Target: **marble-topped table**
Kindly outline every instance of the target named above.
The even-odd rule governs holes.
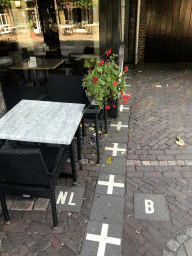
[[[85,104],[67,103],[54,102],[46,101],[26,100],[22,100],[16,105],[0,119],[0,139],[5,139],[19,141],[57,144],[70,145],[81,121],[83,115],[83,111]]]

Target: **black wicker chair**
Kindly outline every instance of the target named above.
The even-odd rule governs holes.
[[[61,169],[65,161],[70,157],[71,159],[73,181],[76,182],[76,169],[74,159],[74,153],[73,149],[74,145],[74,140],[70,147],[65,146],[57,147],[49,147],[44,145],[32,147],[11,148],[11,147],[0,148],[0,169],[1,167],[0,176],[0,194],[2,209],[5,220],[9,225],[10,219],[7,208],[5,199],[5,195],[12,195],[21,196],[24,194],[32,196],[30,197],[50,198],[52,211],[53,223],[54,228],[57,229],[58,223],[57,217],[56,206],[55,191],[56,181],[61,171]]]
[[[48,90],[48,88],[46,87],[41,87],[27,86],[21,87],[23,86],[13,87],[5,85],[3,86],[1,86],[5,102],[7,110],[8,111],[12,108],[23,99],[32,100],[39,100],[43,99],[46,94],[47,96]]]
[[[100,112],[100,109],[98,105],[94,105],[90,106],[89,102],[84,89],[82,86],[82,77],[80,76],[70,76],[50,74],[49,76],[48,83],[48,99],[51,101],[61,102],[76,103],[84,104],[86,105],[84,109],[84,115],[90,115],[94,116],[95,120],[96,143],[97,147],[97,161],[99,164],[100,160],[99,135],[98,130],[98,116]],[[81,157],[81,148],[80,137],[79,133],[77,137],[78,141],[78,158],[80,161]],[[84,128],[84,120],[82,117],[83,136],[85,135]]]

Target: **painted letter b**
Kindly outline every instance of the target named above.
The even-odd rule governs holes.
[[[150,213],[150,214],[154,213],[154,206],[153,201],[149,200],[145,200],[145,211],[146,213]]]

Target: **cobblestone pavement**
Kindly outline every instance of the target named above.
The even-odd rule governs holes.
[[[192,255],[192,174],[191,170],[192,160],[192,129],[191,125],[192,109],[192,94],[191,87],[192,65],[188,64],[143,64],[134,68],[133,73],[133,77],[130,114],[129,123],[129,131],[127,165],[126,188],[125,197],[126,201],[123,240],[123,256],[131,255],[136,256],[142,255],[147,256],[187,256]],[[178,135],[184,142],[186,146],[180,146],[176,144]]]
[[[97,155],[96,154],[96,147],[93,124],[89,122],[86,127],[86,135],[83,141],[82,150],[82,160],[80,164],[77,160],[77,147],[76,150],[76,164],[78,180],[77,187],[84,187],[85,191],[83,197],[83,202],[79,212],[67,211],[57,211],[59,226],[58,230],[54,230],[52,227],[52,214],[48,207],[49,203],[49,200],[40,198],[38,199],[15,199],[13,200],[9,198],[6,200],[11,221],[11,225],[6,225],[0,209],[0,255],[3,256],[7,255],[14,256],[24,255],[29,256],[35,255],[40,256],[57,256],[61,255],[74,256],[79,255],[80,250],[91,209],[91,207],[94,195],[98,174],[99,165],[96,164]],[[60,178],[57,183],[57,185],[65,185],[69,187],[73,187],[71,178]],[[71,170],[70,163],[66,163],[62,171],[68,174]],[[104,142],[106,136],[102,136],[101,147]]]
[[[186,64],[142,64],[130,69],[126,78],[126,94],[130,94],[130,98],[125,106],[120,103],[118,119],[109,121],[108,135],[102,135],[101,146],[101,165],[96,164],[96,154],[94,130],[92,124],[87,125],[86,136],[83,141],[82,158],[81,163],[77,162],[78,187],[84,188],[83,202],[79,212],[68,211],[58,211],[59,228],[57,231],[52,229],[52,219],[51,212],[48,207],[48,201],[40,199],[34,200],[13,200],[7,199],[12,224],[6,226],[1,213],[0,220],[0,255],[25,255],[30,256],[34,255],[43,256],[49,255],[86,256],[140,256],[192,256],[192,250],[192,131],[191,122],[192,94],[191,89],[192,65]],[[66,185],[72,188],[72,180],[63,178],[58,181],[58,185]],[[184,141],[185,146],[176,145],[177,136]],[[63,168],[64,173],[70,171],[70,165],[68,162]],[[111,165],[105,162],[111,157]]]

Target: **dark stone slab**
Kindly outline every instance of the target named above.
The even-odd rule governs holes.
[[[109,135],[107,137],[107,141],[110,142],[112,141],[113,143],[114,141],[120,143],[127,142],[128,140],[128,131],[126,132],[122,132],[122,130],[121,130],[118,132],[113,131],[115,132],[109,132]]]
[[[115,224],[123,223],[124,219],[124,211],[125,199],[119,197],[107,195],[102,195],[96,194],[94,198],[94,199],[90,216],[90,220],[92,221],[96,221]]]
[[[120,112],[119,111],[119,115],[117,119],[116,120],[116,121],[120,121],[127,122],[128,124],[128,120],[129,114],[128,113]]]
[[[112,159],[111,164],[107,164],[106,161],[108,158],[108,156],[104,156],[104,155],[102,156],[101,165],[99,169],[101,170],[98,172],[102,173],[117,174],[121,175],[119,174],[125,175],[126,171],[126,166],[127,162],[126,158],[114,157],[112,157],[113,161]]]
[[[96,255],[103,256],[114,256],[121,255],[121,240],[123,231],[123,227],[122,224],[115,225],[103,223],[89,221],[87,226],[86,233],[84,239],[80,256],[98,256]],[[99,238],[100,240],[102,243],[99,242]],[[102,237],[101,239],[101,235],[102,233]],[[99,250],[100,247],[100,252]]]
[[[75,212],[79,212],[83,202],[83,198],[85,189],[84,187],[79,187],[61,186],[56,186],[55,194],[56,200],[56,205],[57,211],[66,211]],[[51,203],[48,208],[50,211],[51,209]],[[59,196],[60,194],[60,198]]]
[[[121,175],[104,174],[100,174],[99,176],[98,183],[96,189],[96,194],[110,194],[115,196],[119,196],[123,197],[124,196],[125,186],[125,176]]]
[[[116,157],[114,156],[125,158],[127,155],[127,145],[126,141],[125,143],[119,143],[117,142],[118,145],[117,146],[118,149],[125,149],[125,151],[118,151],[115,153],[116,152],[112,149],[109,149],[109,150],[106,148],[114,148],[114,150],[116,145],[115,142],[116,144],[115,140],[112,144],[111,142],[106,142],[104,149],[104,155],[109,156]]]
[[[152,220],[165,221],[169,221],[169,214],[168,207],[166,203],[166,200],[164,195],[145,194],[141,193],[134,193],[134,206],[135,218]]]

